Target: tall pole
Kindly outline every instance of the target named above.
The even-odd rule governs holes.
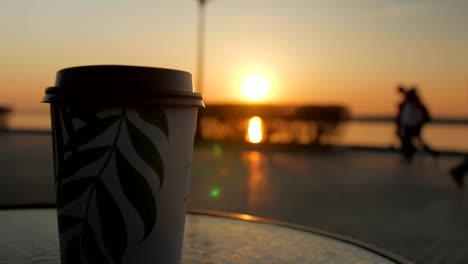
[[[197,81],[196,90],[201,93],[203,93],[204,87],[204,49],[205,27],[205,5],[207,1],[208,0],[198,0],[199,4],[198,27],[198,36],[197,59]]]
[[[196,89],[199,93],[203,94],[204,90],[204,49],[205,27],[205,5],[208,0],[197,0],[199,4],[198,21],[198,33],[197,38],[198,36],[197,47],[197,66],[196,64],[197,78]],[[197,125],[196,123],[195,140],[197,141],[201,140],[202,129],[201,126],[201,122],[203,111],[201,108],[198,112]]]

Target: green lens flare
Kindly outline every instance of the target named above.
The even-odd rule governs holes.
[[[213,147],[213,153],[216,158],[219,158],[220,157],[222,153],[222,149],[220,145],[218,144],[214,144]]]
[[[220,196],[221,190],[219,188],[215,187],[213,188],[212,188],[210,192],[210,196],[213,198],[218,198]]]

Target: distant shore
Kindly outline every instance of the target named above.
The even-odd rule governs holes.
[[[355,121],[362,122],[371,122],[369,123],[376,122],[394,122],[394,117],[388,116],[362,116],[360,117],[352,117],[346,122],[352,121],[357,122]],[[458,118],[446,117],[442,117],[440,118],[434,118],[431,123],[438,124],[444,124],[451,125],[449,124],[464,125],[468,125],[468,119],[466,118]]]

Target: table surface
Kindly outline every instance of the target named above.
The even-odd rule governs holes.
[[[255,217],[248,215],[216,213],[212,212],[194,211],[187,214],[182,263],[409,263],[408,261],[368,245],[342,237],[320,231]],[[59,246],[56,213],[55,209],[22,209],[20,210],[0,210],[0,263],[59,263]]]

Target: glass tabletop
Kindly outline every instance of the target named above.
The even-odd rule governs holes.
[[[292,225],[242,214],[232,214],[203,211],[192,211],[187,214],[183,250],[182,263],[411,263],[404,259],[362,243],[321,231]],[[20,210],[0,210],[0,263],[60,263],[56,213],[55,209],[22,209]]]

